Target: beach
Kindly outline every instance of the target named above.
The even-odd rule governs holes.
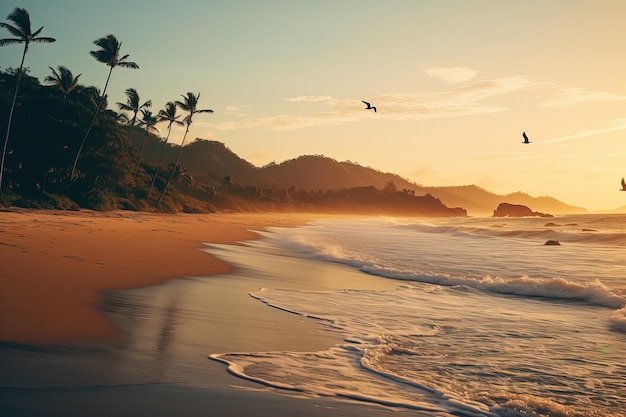
[[[626,244],[623,215],[563,215],[547,220],[540,218],[410,218],[271,213],[255,214],[166,215],[130,212],[62,212],[11,210],[0,213],[1,273],[0,414],[12,416],[167,416],[174,415],[197,416],[447,416],[623,416],[626,338],[626,287],[623,249]],[[545,246],[545,240],[560,240],[560,246]]]
[[[74,212],[15,210],[0,213],[0,233],[2,237],[0,259],[3,269],[1,280],[0,306],[1,310],[0,340],[21,343],[48,343],[93,340],[106,340],[116,336],[118,331],[104,316],[95,309],[100,299],[100,291],[107,289],[131,288],[157,284],[171,278],[187,276],[204,276],[232,272],[232,268],[227,264],[198,250],[204,241],[215,243],[232,243],[255,238],[254,230],[269,226],[289,226],[304,221],[304,217],[275,214],[257,215],[240,214],[224,215],[166,215],[117,211],[110,213],[87,211]]]
[[[208,359],[209,354],[238,351],[318,351],[337,343],[341,340],[307,319],[265,306],[248,295],[262,287],[292,286],[296,288],[337,289],[359,275],[330,264],[324,273],[317,264],[318,282],[305,281],[294,274],[292,282],[274,282],[271,274],[252,279],[234,265],[206,252],[207,245],[235,245],[258,237],[256,232],[271,227],[288,227],[306,223],[312,216],[279,213],[249,214],[170,215],[129,212],[71,212],[12,209],[0,212],[0,358],[0,401],[4,416],[109,415],[259,415],[398,415],[395,409],[332,399],[279,394],[263,385],[232,376],[221,363]],[[381,279],[372,277],[371,288],[394,287]],[[327,274],[341,279],[323,281]],[[285,268],[303,268],[299,263]]]

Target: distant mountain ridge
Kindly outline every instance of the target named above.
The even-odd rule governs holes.
[[[306,190],[336,190],[349,188],[373,186],[381,190],[389,183],[393,183],[398,190],[412,190],[417,195],[431,194],[448,207],[464,207],[470,215],[491,215],[496,207],[501,203],[521,204],[538,211],[556,214],[573,213],[586,213],[586,209],[566,204],[554,198],[545,196],[536,197],[520,192],[503,195],[495,194],[475,185],[428,187],[414,183],[396,174],[382,172],[370,167],[365,167],[353,162],[340,162],[322,155],[306,155],[279,163],[272,163],[262,167],[257,167],[237,155],[221,142],[210,140],[198,139],[182,149],[181,163],[193,175],[220,181],[226,176],[230,176],[233,183],[245,185],[267,185],[288,188],[293,187]],[[143,155],[145,162],[157,163],[162,147],[162,142],[152,139],[146,142]],[[174,161],[178,147],[170,144],[165,155],[165,161]]]

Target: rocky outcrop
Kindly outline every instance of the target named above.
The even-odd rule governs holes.
[[[507,203],[501,203],[493,213],[493,217],[553,217],[552,215],[533,211],[529,208],[527,206]]]

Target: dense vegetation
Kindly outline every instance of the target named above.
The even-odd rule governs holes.
[[[131,88],[126,89],[127,103],[116,103],[120,113],[110,109],[106,92],[113,69],[117,67],[137,69],[138,65],[120,53],[121,43],[111,34],[94,42],[98,48],[90,55],[110,68],[104,90],[78,84],[80,75],[76,76],[66,67],[50,68],[50,74],[43,81],[31,76],[23,60],[19,68],[0,68],[0,132],[6,132],[0,180],[0,204],[42,208],[77,209],[82,207],[100,210],[121,209],[178,212],[248,211],[267,210],[329,211],[415,215],[465,215],[464,209],[449,209],[431,195],[417,196],[407,188],[399,192],[391,181],[381,189],[370,186],[339,189],[307,190],[264,182],[237,183],[229,176],[204,175],[192,177],[186,170],[182,151],[194,114],[213,111],[198,108],[199,94],[188,93],[179,101],[167,103],[164,109],[155,114],[150,109],[152,103],[148,100],[142,102],[137,91]],[[49,43],[55,39],[40,36],[41,29],[31,33],[29,14],[23,9],[16,9],[8,18],[10,22],[1,25],[15,37],[0,40],[0,46],[23,44],[25,58],[29,43],[39,41]],[[183,124],[186,128],[182,146],[176,146],[175,159],[164,157],[174,147],[168,143],[170,130],[173,124]],[[161,149],[158,161],[142,158],[145,143],[158,143]],[[158,122],[165,126],[166,138],[158,137],[155,127]]]

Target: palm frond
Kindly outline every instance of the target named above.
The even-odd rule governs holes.
[[[6,39],[0,39],[0,47],[5,46],[19,44],[24,43],[25,41],[21,39],[8,38]]]
[[[110,55],[107,51],[103,50],[99,50],[95,51],[90,51],[90,55],[94,58],[99,62],[103,63],[108,64],[108,63],[110,59]]]
[[[8,16],[7,19],[15,23],[17,27],[21,29],[24,34],[30,35],[30,28],[31,26],[29,14],[27,10],[23,8],[16,7]]]
[[[34,38],[42,32],[43,28],[43,26],[34,32],[30,33],[29,38],[33,39]]]
[[[0,22],[0,27],[1,27],[8,30],[11,34],[12,35],[17,37],[23,40],[27,38],[27,34],[26,34],[19,29],[7,23],[2,22],[1,24]]]
[[[40,38],[35,38],[31,39],[31,42],[38,43],[52,43],[56,41],[56,39],[48,37],[38,37]]]
[[[118,64],[117,65],[123,68],[125,68],[138,69],[139,67],[136,63],[132,62],[118,62]]]

